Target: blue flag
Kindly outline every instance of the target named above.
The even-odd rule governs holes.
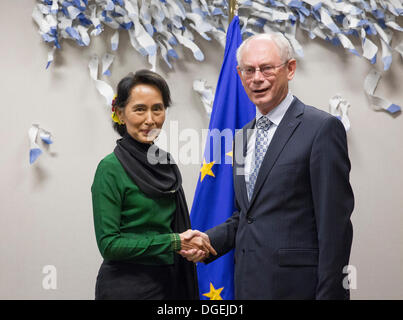
[[[222,223],[234,213],[234,196],[232,166],[232,143],[235,130],[241,128],[255,117],[256,111],[255,107],[246,95],[236,69],[237,64],[236,57],[236,51],[242,41],[239,24],[239,20],[236,15],[228,27],[224,57],[216,89],[215,97],[211,116],[201,172],[198,182],[190,215],[193,229],[204,231]],[[206,300],[234,300],[234,264],[233,250],[208,265],[199,263],[197,267],[199,283],[200,298]]]

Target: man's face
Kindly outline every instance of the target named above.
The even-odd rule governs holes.
[[[238,72],[245,90],[249,98],[257,107],[262,114],[266,114],[279,104],[286,96],[288,92],[288,83],[294,76],[296,66],[296,62],[293,58],[287,62],[281,59],[277,45],[272,41],[265,39],[253,39],[243,48],[240,64],[238,67]],[[265,76],[262,72],[257,70],[252,74],[247,74],[246,70],[252,70],[258,68],[271,67],[270,74]]]

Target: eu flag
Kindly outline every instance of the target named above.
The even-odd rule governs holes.
[[[223,222],[234,213],[234,195],[232,171],[232,143],[235,130],[241,128],[255,117],[255,107],[247,96],[237,73],[236,51],[242,41],[239,24],[239,20],[236,15],[228,27],[224,57],[216,89],[215,97],[211,116],[201,172],[196,189],[191,214],[192,228],[202,231],[209,229]],[[234,264],[233,250],[208,265],[199,263],[197,267],[198,272],[200,299],[221,300],[232,300],[234,296]]]

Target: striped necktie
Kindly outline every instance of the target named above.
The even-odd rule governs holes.
[[[272,123],[267,117],[263,116],[257,121],[256,126],[257,130],[256,135],[255,154],[255,158],[254,165],[252,173],[249,178],[249,182],[247,191],[249,200],[251,199],[256,181],[259,171],[261,165],[267,150],[268,144],[268,129]]]

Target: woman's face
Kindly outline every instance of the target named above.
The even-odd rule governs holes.
[[[161,92],[157,87],[145,84],[140,84],[132,88],[128,102],[124,109],[117,108],[117,112],[121,122],[123,122],[126,126],[127,132],[136,140],[143,143],[152,143],[158,135],[160,130],[162,127],[165,120],[165,109]]]

